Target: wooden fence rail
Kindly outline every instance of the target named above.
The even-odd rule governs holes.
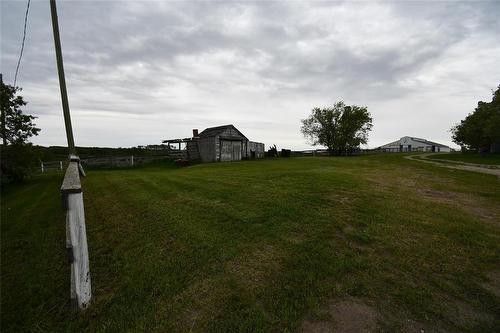
[[[68,165],[62,161],[54,161],[46,162],[40,161],[40,171],[43,173],[49,170],[63,170],[64,166]]]
[[[318,156],[330,156],[330,153],[325,149],[317,149],[315,150],[291,151],[291,156],[294,157]],[[383,153],[382,151],[375,149],[359,149],[361,150],[356,150],[350,153],[350,155],[363,155],[376,154]]]
[[[114,156],[96,157],[92,157],[86,158],[81,160],[82,165],[89,166],[119,167],[128,167],[136,165],[142,163],[150,161],[168,159],[172,159],[172,156],[168,155],[146,156],[136,156],[132,155],[130,156]]]
[[[80,163],[85,166],[119,167],[127,167],[134,166],[146,162],[157,160],[172,159],[176,159],[177,155],[173,154],[167,155],[138,156],[131,155],[129,156],[114,156],[92,157],[85,158],[80,160]],[[64,170],[68,166],[68,162],[64,161],[40,161],[40,166],[37,168],[33,168],[33,172],[39,172],[43,173],[48,171],[59,170]]]

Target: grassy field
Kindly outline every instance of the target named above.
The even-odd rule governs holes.
[[[500,166],[500,154],[487,154],[483,155],[466,153],[467,154],[459,153],[450,153],[448,154],[436,154],[428,156],[430,159],[445,160],[450,160],[460,162],[472,163],[488,165],[496,165]]]
[[[443,168],[404,159],[400,153],[374,156],[301,158],[204,164],[178,169],[167,164],[124,170],[90,170],[83,183],[94,303],[83,315],[71,310],[69,304],[69,270],[65,249],[65,225],[58,192],[63,175],[53,174],[33,179],[22,186],[6,188],[2,194],[1,253],[1,332],[40,331],[95,331],[220,332],[355,331],[360,327],[376,331],[407,332],[496,332],[500,325],[500,180],[495,176]]]

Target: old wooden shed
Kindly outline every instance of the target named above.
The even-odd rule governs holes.
[[[215,161],[229,161],[240,160],[244,157],[246,157],[247,146],[249,141],[247,137],[242,134],[234,125],[224,125],[205,129],[199,134],[198,143],[199,154],[202,161],[206,162]]]
[[[163,143],[167,143],[169,146],[174,145],[178,145],[178,150],[185,159],[190,160],[200,160],[203,162],[228,161],[235,161],[243,159],[256,158],[263,158],[265,148],[263,143],[249,141],[247,137],[240,132],[233,124],[207,128],[198,134],[198,129],[193,129],[193,138],[164,140]],[[182,150],[182,144],[185,144],[185,148]]]

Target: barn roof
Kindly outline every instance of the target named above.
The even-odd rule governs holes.
[[[222,133],[228,129],[232,129],[236,131],[241,137],[247,140],[248,140],[234,125],[230,124],[229,125],[225,125],[207,128],[200,133],[199,136],[200,138],[207,137],[214,137],[221,134]]]
[[[443,144],[438,143],[424,139],[415,137],[410,137],[412,140],[423,143],[429,145],[436,145],[434,146],[449,148],[449,147]]]
[[[407,136],[405,136],[396,141],[380,146],[379,148],[386,148],[394,146],[399,146],[402,139],[407,138],[411,139],[411,140],[425,144],[431,146],[433,145],[438,147],[449,148],[449,146],[431,141],[422,138]]]

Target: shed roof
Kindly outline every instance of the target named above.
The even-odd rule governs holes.
[[[222,133],[228,129],[232,129],[236,131],[241,137],[247,140],[248,140],[234,125],[230,124],[229,125],[225,125],[207,128],[200,133],[199,136],[200,138],[207,137],[214,137],[221,134]]]

